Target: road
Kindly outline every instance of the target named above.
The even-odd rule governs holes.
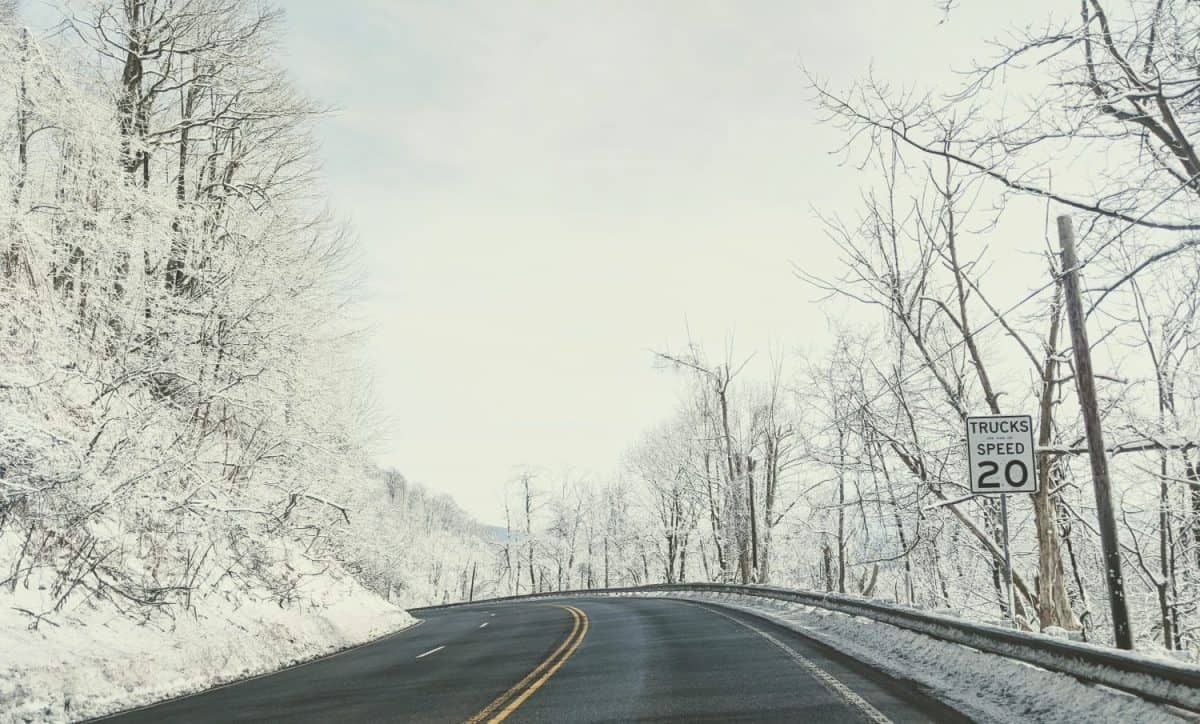
[[[879,722],[965,721],[962,717],[905,682],[893,680],[782,627],[749,615],[714,606],[665,599],[597,597],[456,607],[419,612],[422,623],[385,640],[278,673],[105,719],[110,722],[223,722],[246,721],[328,722],[620,722],[624,721]]]

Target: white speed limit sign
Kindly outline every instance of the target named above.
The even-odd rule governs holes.
[[[1028,415],[1005,416],[969,416],[966,420],[970,487],[973,494],[1035,493],[1038,489],[1038,477],[1035,463],[1032,418]]]

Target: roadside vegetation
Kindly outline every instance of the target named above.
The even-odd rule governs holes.
[[[312,129],[325,108],[294,90],[275,60],[283,14],[269,4],[218,0],[68,2],[51,34],[31,33],[13,3],[0,8],[0,465],[0,587],[5,614],[34,629],[112,613],[165,625],[182,617],[202,617],[257,602],[303,608],[347,569],[381,596],[397,603],[425,603],[459,593],[456,576],[485,533],[454,505],[368,462],[373,423],[365,399],[353,313],[354,237],[324,209]]]
[[[327,108],[296,91],[275,59],[283,15],[269,4],[236,0],[83,0],[65,3],[52,34],[31,33],[15,4],[0,0],[0,631],[52,631],[116,620],[160,631],[273,607],[306,620],[262,623],[254,635],[283,642],[289,628],[317,631],[286,659],[379,633],[368,626],[321,639],[323,611],[360,609],[400,625],[410,620],[398,607],[533,592],[695,580],[777,584],[878,598],[1112,643],[1105,575],[1064,302],[1054,217],[1069,213],[1076,229],[1104,432],[1111,460],[1124,586],[1138,648],[1200,658],[1200,162],[1199,6],[1183,0],[1084,1],[1030,22],[979,54],[955,88],[896,87],[874,76],[843,88],[809,76],[808,90],[825,123],[843,131],[842,161],[861,169],[861,200],[855,207],[816,210],[827,236],[802,240],[838,249],[840,273],[814,275],[798,242],[796,300],[826,314],[831,344],[764,355],[730,343],[718,351],[690,341],[649,360],[687,388],[671,415],[651,425],[608,476],[522,466],[504,486],[504,530],[488,530],[444,497],[370,461],[375,423],[359,362],[353,234],[326,210],[312,129]],[[1014,601],[1010,611],[998,501],[968,494],[963,419],[979,413],[1029,413],[1037,423],[1040,493],[1010,500]]]
[[[1068,213],[1079,232],[1080,266],[1113,490],[1126,595],[1139,648],[1169,650],[1194,660],[1200,653],[1200,391],[1197,385],[1200,203],[1197,6],[1178,0],[1140,0],[1123,4],[1086,0],[1039,18],[1014,18],[1014,30],[967,62],[958,87],[893,86],[874,76],[840,88],[810,76],[810,93],[825,122],[844,131],[843,162],[861,169],[861,201],[856,208],[816,210],[828,235],[802,243],[835,245],[842,271],[830,278],[809,273],[797,248],[798,289],[825,310],[834,341],[822,348],[763,355],[730,344],[714,353],[694,343],[656,355],[656,362],[691,381],[678,410],[631,449],[616,479],[588,484],[547,470],[522,473],[510,485],[512,528],[531,532],[527,542],[506,548],[502,571],[509,591],[698,580],[776,583],[880,598],[982,618],[1012,619],[1028,630],[1068,630],[1090,641],[1112,643],[1104,568],[1066,315],[1055,216]],[[969,495],[963,420],[969,414],[1031,414],[1038,430],[1040,492],[1010,500],[1015,611],[1008,611],[998,500]]]

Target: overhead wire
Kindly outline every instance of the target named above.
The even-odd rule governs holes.
[[[1059,270],[1051,279],[1041,286],[1028,293],[1015,303],[1000,312],[994,312],[991,318],[979,326],[963,335],[961,339],[927,361],[925,365],[916,368],[891,384],[886,384],[872,396],[856,406],[856,410],[834,419],[827,425],[811,436],[816,437],[822,435],[838,426],[847,418],[882,398],[891,390],[902,385],[932,365],[946,357],[987,329],[1024,305],[1052,286],[1056,285],[1069,270]],[[1186,180],[1178,187],[1162,198],[1134,220],[1127,222],[1123,228],[1090,253],[1087,257],[1079,262],[1073,271],[1077,273],[1093,261],[1105,250],[1178,193],[1199,178],[1199,174]]]

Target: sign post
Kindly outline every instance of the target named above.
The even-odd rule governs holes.
[[[1007,495],[1013,493],[1034,493],[1038,491],[1038,479],[1034,455],[1033,426],[1032,417],[1028,415],[967,416],[968,469],[971,492],[976,495],[1000,495],[1000,509],[1009,616],[1015,622],[1015,606],[1008,526]]]

